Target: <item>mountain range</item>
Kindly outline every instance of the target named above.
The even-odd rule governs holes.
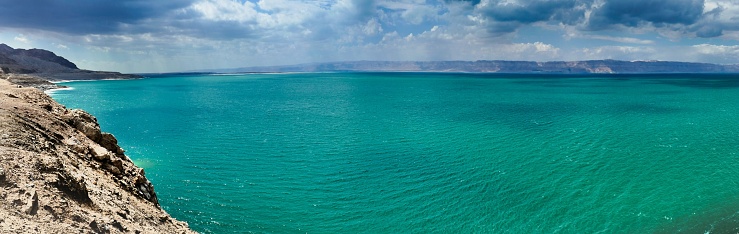
[[[279,66],[260,66],[224,69],[195,70],[190,72],[221,73],[316,72],[455,72],[488,73],[561,74],[629,74],[652,73],[739,73],[739,64],[726,65],[706,63],[664,61],[631,61],[609,60],[565,61],[536,62],[532,61],[477,60],[479,61],[362,61],[313,63]],[[4,44],[0,44],[0,74],[30,74],[49,81],[139,78],[143,76],[111,72],[93,71],[80,69],[72,62],[50,51],[39,49],[15,49]]]
[[[52,81],[67,80],[81,80],[114,79],[141,78],[137,75],[123,74],[116,72],[95,71],[79,69],[76,64],[50,51],[41,49],[15,49],[5,44],[0,44],[0,74],[21,74],[32,75],[43,79]]]
[[[273,72],[401,72],[460,72],[483,73],[530,73],[553,74],[591,74],[595,73],[618,74],[659,73],[735,73],[739,72],[739,65],[726,65],[703,63],[660,61],[632,61],[610,60],[566,61],[537,62],[527,61],[478,60],[480,61],[366,61],[344,62],[316,63],[282,66],[267,66],[226,69],[201,70],[201,72],[226,73]]]

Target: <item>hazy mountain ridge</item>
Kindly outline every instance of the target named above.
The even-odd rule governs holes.
[[[704,63],[662,61],[632,61],[610,60],[564,61],[541,62],[525,61],[480,60],[478,61],[365,61],[343,62],[316,63],[280,66],[247,67],[230,69],[219,69],[203,70],[207,72],[226,73],[255,72],[328,72],[347,71],[370,72],[376,71],[383,72],[464,72],[487,73],[526,73],[579,74],[602,73],[608,74],[651,73],[734,73],[739,72],[739,65],[725,65]]]
[[[461,72],[484,73],[526,73],[549,74],[620,74],[643,73],[739,73],[739,64],[727,65],[704,63],[664,61],[633,61],[611,60],[561,61],[539,62],[529,61],[479,60],[477,61],[357,61],[313,63],[279,66],[263,66],[226,69],[215,69],[197,70],[196,72],[231,73],[266,72],[339,72],[343,71],[354,72]],[[0,44],[0,74],[27,74],[37,76],[43,79],[52,81],[65,80],[84,80],[140,78],[141,76],[112,72],[94,71],[79,69],[76,64],[50,51],[39,49],[15,49],[4,44]]]
[[[72,62],[50,51],[41,49],[15,49],[5,44],[0,44],[0,74],[25,74],[37,76],[40,78],[53,81],[58,80],[85,80],[141,78],[137,75],[123,74],[116,72],[93,71],[80,69]]]

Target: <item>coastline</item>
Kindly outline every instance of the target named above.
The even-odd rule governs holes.
[[[58,91],[69,90],[74,90],[74,88],[72,87],[68,87],[64,86],[66,87],[50,89],[42,91],[44,92],[44,93],[51,96],[54,93]]]
[[[43,91],[45,94],[50,95],[57,91],[68,90],[75,90],[73,89],[75,88],[62,85],[61,84],[72,82],[89,81],[104,81],[123,80],[142,79],[146,78],[144,77],[140,78],[114,78],[106,79],[86,80],[82,79],[76,80],[62,80],[48,81],[52,84],[56,85],[56,87],[52,87],[44,88],[34,87]]]
[[[3,79],[8,81],[13,84],[30,87],[36,88],[42,91],[44,91],[61,88],[66,88],[66,86],[56,84],[43,77],[36,74],[17,74],[12,73],[8,74],[1,74]]]
[[[147,77],[139,77],[137,78],[114,78],[94,79],[81,79],[61,80],[51,80],[48,82],[55,84],[59,84],[71,82],[88,81],[103,81],[122,80],[130,80],[143,79]]]
[[[0,232],[18,232],[65,233],[83,232],[108,233],[194,233],[186,223],[176,220],[160,208],[153,186],[146,177],[143,170],[132,162],[118,145],[114,135],[101,131],[95,117],[81,110],[70,110],[53,100],[46,92],[66,87],[54,84],[34,75],[2,74],[0,81],[0,171],[0,223]]]

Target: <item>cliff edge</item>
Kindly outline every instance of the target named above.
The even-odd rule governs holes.
[[[81,110],[69,110],[36,88],[24,88],[9,81],[10,75],[0,75],[0,155],[0,233],[193,233],[184,222],[175,220],[160,208],[153,186],[145,176],[143,169],[135,166],[118,145],[114,136],[108,133],[101,132],[95,117]]]

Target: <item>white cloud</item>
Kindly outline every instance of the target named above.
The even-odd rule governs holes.
[[[592,39],[605,40],[617,42],[621,43],[638,44],[645,44],[643,45],[652,44],[656,43],[652,40],[647,40],[629,37],[617,37],[598,35],[594,35],[590,36],[585,36]]]
[[[578,60],[601,59],[633,60],[648,60],[655,59],[659,51],[653,47],[647,46],[599,46],[601,47],[584,48],[573,51],[571,54],[567,56],[567,60]]]
[[[739,15],[739,3],[735,0],[705,0],[704,7],[704,13],[708,13],[715,10],[721,10],[720,14],[714,16],[719,20],[725,22],[734,22],[739,21],[736,16]]]
[[[375,35],[382,32],[383,30],[382,26],[381,25],[377,20],[377,19],[372,18],[374,19],[369,20],[362,30],[366,35]]]
[[[21,34],[22,35],[19,35],[15,37],[14,36],[14,40],[25,44],[29,44],[30,42],[30,40],[28,38]]]
[[[436,18],[438,14],[436,9],[430,6],[420,5],[416,5],[408,9],[405,9],[401,15],[404,20],[409,23],[417,25],[422,23],[426,20]]]
[[[237,1],[225,0],[202,0],[204,1],[197,2],[190,6],[191,9],[201,14],[203,19],[215,21],[230,21],[243,22],[254,21],[259,13],[254,9],[256,5],[250,1],[246,1],[242,4]]]
[[[536,49],[536,52],[541,52],[557,54],[559,50],[560,49],[555,47],[552,45],[539,42],[532,43]]]
[[[686,56],[691,56],[693,60],[700,61],[705,61],[714,63],[731,64],[735,64],[739,63],[739,45],[734,45],[730,46],[724,45],[701,44],[697,45],[693,45]]]
[[[599,53],[606,52],[617,52],[623,54],[645,53],[652,53],[657,51],[654,48],[648,47],[623,46],[603,46],[605,47],[600,47],[596,49]]]
[[[727,54],[737,54],[734,56],[739,56],[739,46],[734,45],[734,46],[717,45],[707,44],[698,44],[700,45],[695,45],[691,47],[695,49],[695,52],[702,54],[714,55]]]
[[[552,45],[539,42],[535,42],[533,43],[516,43],[505,45],[501,45],[501,50],[508,53],[525,54],[529,54],[534,57],[546,56],[543,58],[552,58],[556,57],[559,52],[559,48]],[[522,59],[532,60],[537,61],[546,60],[548,59],[527,59],[527,56],[521,56]]]

